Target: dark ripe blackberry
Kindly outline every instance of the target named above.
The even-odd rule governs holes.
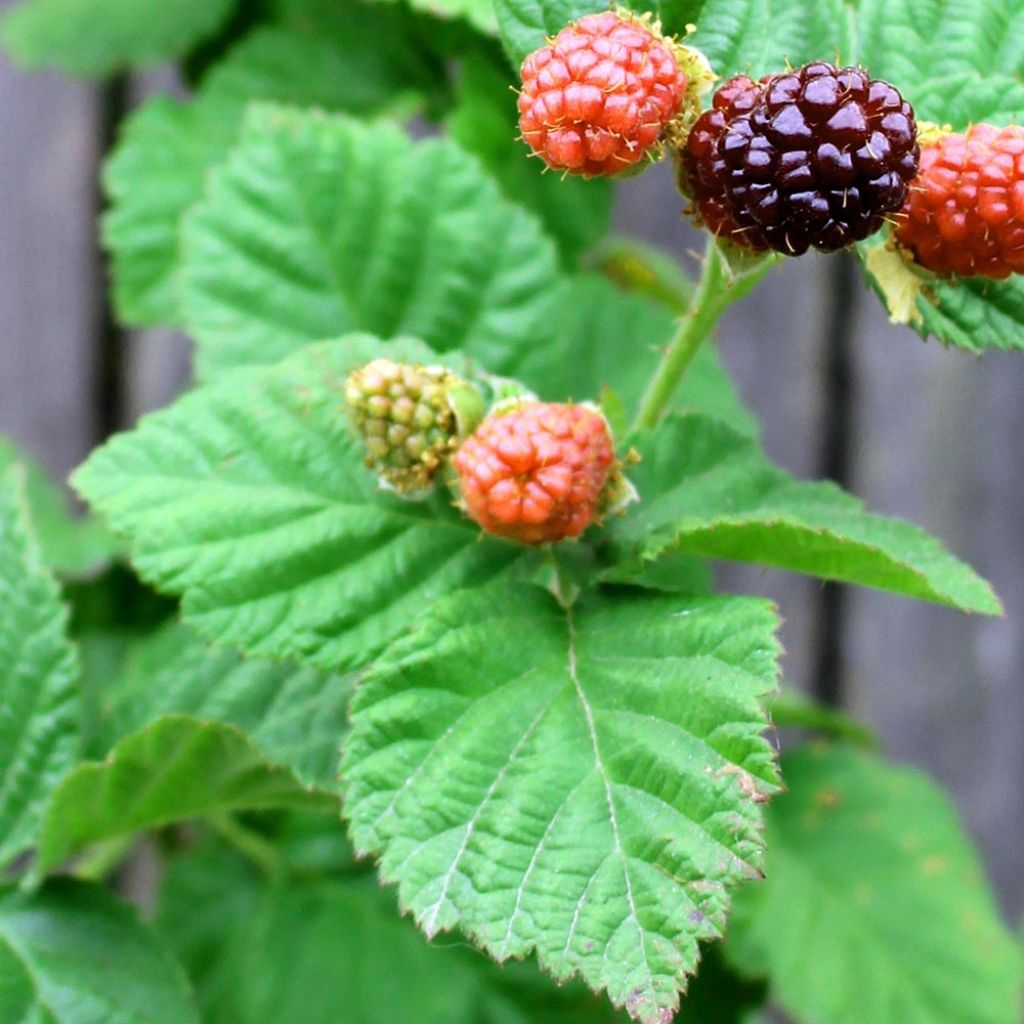
[[[710,230],[750,249],[799,256],[812,247],[828,252],[844,248],[880,229],[886,216],[900,210],[918,168],[919,152],[914,111],[895,88],[860,69],[817,62],[788,73],[765,77],[759,83],[741,75],[726,82],[715,95],[713,107],[697,120],[680,155],[680,187],[694,202],[693,210]]]

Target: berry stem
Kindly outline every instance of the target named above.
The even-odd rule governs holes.
[[[633,425],[633,431],[653,428],[666,409],[686,371],[703,343],[712,333],[726,309],[751,291],[776,261],[769,259],[759,260],[752,268],[738,274],[731,273],[724,261],[716,240],[710,238],[706,249],[701,277],[687,311],[680,319],[678,327],[648,385]]]

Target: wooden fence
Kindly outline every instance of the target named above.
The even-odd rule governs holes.
[[[1014,922],[1024,911],[1024,369],[1024,355],[994,354],[978,360],[889,326],[875,298],[867,293],[847,260],[810,258],[790,264],[727,318],[719,345],[744,397],[762,419],[768,454],[801,477],[835,476],[878,510],[912,519],[932,531],[994,583],[1008,610],[1003,620],[981,619],[887,595],[824,585],[795,576],[731,566],[720,573],[725,588],[770,594],[785,615],[786,679],[850,708],[878,730],[893,757],[921,765],[952,790],[968,827],[980,842],[1005,908]],[[73,83],[52,74],[20,74],[0,57],[0,432],[10,434],[56,473],[65,476],[112,425],[124,425],[176,392],[187,374],[187,344],[171,331],[126,336],[110,323],[103,297],[104,271],[96,237],[98,159],[125,91]],[[665,167],[623,185],[618,226],[683,255],[699,241],[664,211],[679,203]],[[123,381],[125,401],[112,403],[111,380]],[[129,97],[153,84],[128,86]]]

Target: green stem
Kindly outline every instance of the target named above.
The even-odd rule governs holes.
[[[267,876],[272,877],[279,871],[282,861],[278,850],[274,844],[258,833],[242,825],[231,812],[215,812],[206,816],[206,820],[212,831],[241,854]]]
[[[652,428],[664,412],[701,345],[712,333],[726,309],[752,290],[774,263],[772,259],[761,260],[741,273],[733,275],[727,268],[715,239],[711,237],[707,245],[701,277],[688,310],[680,320],[676,333],[666,349],[645,393],[633,425],[633,431]]]

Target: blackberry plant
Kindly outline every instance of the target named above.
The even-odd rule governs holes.
[[[72,479],[90,514],[76,519],[53,484],[19,451],[0,447],[0,860],[0,1019],[58,1024],[431,1024],[616,1021],[763,1024],[771,1006],[803,1024],[1020,1024],[1023,959],[947,797],[918,772],[886,762],[864,727],[779,689],[778,609],[761,598],[712,593],[709,562],[735,560],[883,590],[981,615],[1002,613],[990,585],[915,525],[876,515],[834,484],[798,480],[772,464],[711,343],[719,317],[791,255],[852,247],[895,320],[969,351],[1024,348],[1024,144],[1021,137],[1024,3],[882,0],[636,0],[609,10],[586,0],[283,0],[159,3],[155,0],[19,0],[4,17],[3,42],[19,62],[95,76],[174,59],[188,72],[187,98],[151,97],[126,118],[104,173],[113,304],[125,325],[182,327],[195,343],[195,387],[96,450]],[[707,230],[696,279],[641,247],[607,243],[614,179],[662,159],[673,160],[685,202]],[[160,865],[146,921],[117,894],[119,872],[143,844]],[[773,727],[803,730],[780,758]]]

